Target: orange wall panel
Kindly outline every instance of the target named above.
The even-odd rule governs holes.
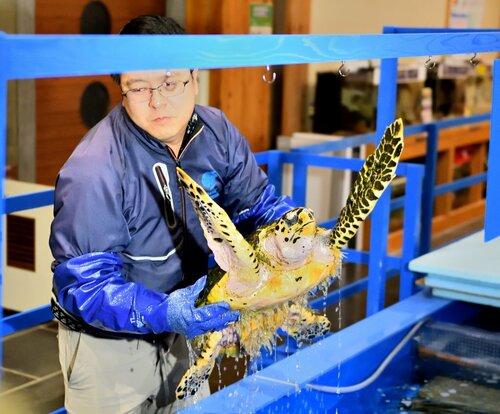
[[[36,80],[36,182],[53,186],[57,174],[59,170],[88,129],[81,119],[80,114],[80,100],[83,92],[88,84],[97,81],[102,83],[106,88],[110,97],[109,110],[121,100],[119,88],[114,84],[109,76],[87,76],[83,77],[55,78]],[[80,34],[80,17],[85,7],[91,1],[85,0],[36,0],[35,9],[35,34]],[[156,14],[163,15],[165,11],[165,0],[103,0],[102,2],[108,9],[111,19],[111,33],[118,33],[122,26],[132,18],[142,14]]]

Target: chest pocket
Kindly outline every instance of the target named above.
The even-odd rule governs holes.
[[[164,214],[168,227],[171,229],[175,228],[177,224],[177,219],[175,213],[174,203],[170,186],[170,180],[167,167],[164,163],[157,163],[153,165],[153,174],[157,183],[159,189],[164,201]]]

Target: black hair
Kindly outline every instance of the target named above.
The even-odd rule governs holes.
[[[141,15],[129,21],[119,32],[120,35],[153,34],[185,34],[184,28],[178,24],[175,20],[169,17],[154,15]],[[111,74],[111,77],[116,84],[120,85],[120,74]]]

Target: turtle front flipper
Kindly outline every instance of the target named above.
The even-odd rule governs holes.
[[[185,373],[176,389],[176,399],[181,400],[194,395],[208,379],[214,367],[215,361],[221,349],[222,332],[218,331],[208,334],[205,342],[200,350],[199,355],[193,366]]]
[[[389,185],[394,177],[400,156],[402,152],[404,143],[403,132],[403,121],[398,119],[386,128],[384,135],[374,152],[367,158],[348,196],[347,201],[340,214],[337,222],[331,233],[331,244],[339,249],[343,248],[356,233],[360,225],[371,212],[384,191]]]
[[[316,314],[310,309],[299,304],[294,303],[289,306],[288,315],[282,328],[287,334],[296,340],[298,345],[302,344],[304,342],[310,341],[318,337],[326,335],[330,330],[331,323],[325,315],[320,314]]]
[[[180,182],[186,191],[198,216],[208,244],[214,255],[217,264],[228,273],[228,279],[226,285],[227,289],[236,296],[246,296],[252,293],[259,287],[261,282],[258,262],[253,248],[238,231],[226,212],[214,201],[210,197],[203,188],[199,185],[185,172],[177,166],[177,174]]]

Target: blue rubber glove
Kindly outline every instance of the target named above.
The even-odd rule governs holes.
[[[239,317],[239,311],[230,311],[230,305],[225,302],[219,302],[199,307],[195,307],[195,302],[203,288],[206,281],[206,276],[202,276],[194,285],[174,291],[167,297],[167,323],[170,331],[179,333],[190,339],[207,332],[221,330],[230,323],[236,321]]]

